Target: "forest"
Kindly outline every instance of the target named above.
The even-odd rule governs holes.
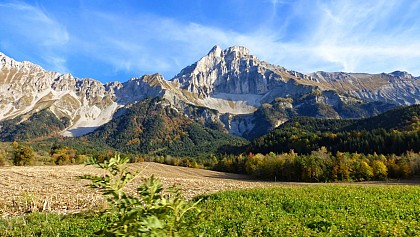
[[[420,106],[416,105],[392,110],[374,117],[363,119],[320,119],[308,117],[297,117],[290,120],[268,134],[249,142],[239,138],[206,128],[196,123],[181,118],[176,112],[163,107],[150,107],[150,103],[145,102],[132,108],[130,112],[101,128],[96,132],[80,138],[53,138],[23,142],[3,143],[4,150],[0,155],[0,164],[27,165],[59,165],[84,163],[90,156],[102,162],[119,153],[129,158],[131,162],[152,161],[171,165],[210,169],[229,172],[248,174],[256,178],[268,180],[318,182],[355,181],[398,179],[408,179],[420,177]],[[114,142],[109,144],[108,139]]]

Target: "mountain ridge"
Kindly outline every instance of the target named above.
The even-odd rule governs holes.
[[[122,82],[109,82],[104,84],[99,81],[88,78],[79,79],[68,73],[64,74],[49,72],[30,62],[17,62],[0,52],[0,121],[12,120],[19,117],[21,123],[40,111],[46,109],[55,114],[57,118],[68,120],[68,126],[60,132],[66,136],[80,136],[93,131],[97,128],[111,121],[120,109],[153,97],[160,97],[166,100],[173,108],[199,124],[235,135],[251,138],[261,134],[257,129],[266,133],[294,116],[303,115],[330,118],[365,117],[374,115],[397,106],[420,103],[420,79],[404,72],[399,72],[376,74],[338,73],[318,72],[307,75],[265,62],[252,55],[249,50],[242,46],[233,46],[224,50],[216,45],[201,59],[183,69],[171,79],[167,80],[160,74],[145,75]],[[262,128],[261,121],[265,121]]]

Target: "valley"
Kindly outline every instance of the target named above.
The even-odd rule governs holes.
[[[0,231],[10,236],[65,235],[92,235],[98,231],[135,231],[143,228],[153,228],[145,231],[171,231],[174,226],[177,233],[216,236],[276,236],[280,233],[319,236],[329,233],[333,235],[417,235],[420,231],[416,222],[418,214],[411,211],[418,201],[420,169],[420,78],[401,71],[377,74],[334,72],[319,72],[304,74],[262,61],[241,46],[233,46],[224,50],[215,45],[209,53],[168,80],[158,73],[146,75],[123,82],[102,83],[92,78],[76,78],[72,75],[49,72],[30,62],[18,62],[0,53],[0,187],[0,215]],[[177,225],[173,216],[188,210],[194,210],[197,205],[204,215],[185,214]],[[180,187],[180,197],[170,191],[172,186]],[[133,181],[127,172],[141,172]],[[87,162],[103,168],[84,166]],[[362,223],[358,228],[347,223]],[[153,222],[162,221],[163,229]],[[146,179],[152,175],[161,181]],[[128,170],[120,170],[128,162]],[[80,176],[90,177],[90,183]],[[164,196],[152,196],[163,191]]]

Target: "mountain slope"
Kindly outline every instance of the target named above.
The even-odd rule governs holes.
[[[76,79],[72,75],[55,73],[46,71],[39,66],[28,62],[17,62],[10,58],[0,53],[0,120],[9,120],[18,117],[23,121],[39,111],[44,109],[48,109],[59,118],[66,117],[69,121],[68,126],[62,129],[68,131],[67,135],[79,135],[78,130],[72,131],[72,130],[83,127],[89,128],[96,127],[109,121],[112,115],[116,110],[118,106],[113,100],[113,95],[107,92],[103,84],[98,81],[91,79]]]
[[[102,142],[123,152],[164,155],[165,154],[181,156],[207,154],[216,152],[225,145],[241,145],[245,143],[245,140],[207,128],[189,119],[184,115],[176,110],[171,105],[166,99],[156,97],[154,98],[149,98],[128,107],[124,113],[86,136],[89,140],[97,142]]]
[[[215,46],[208,54],[195,63],[185,68],[171,80],[180,90],[199,95],[199,105],[218,111],[212,121],[224,124],[229,133],[251,139],[255,138],[266,133],[294,116],[299,115],[330,118],[356,118],[373,116],[397,106],[390,103],[364,100],[344,92],[340,93],[331,86],[320,82],[317,78],[276,66],[260,60],[251,54],[246,48],[239,46],[231,47],[225,50]],[[280,105],[274,101],[281,99],[287,102]],[[228,109],[223,101],[228,101]],[[288,111],[285,117],[284,110]]]
[[[320,119],[308,117],[299,117],[292,119],[273,131],[253,141],[248,148],[249,151],[266,153],[273,152],[287,152],[293,149],[299,153],[308,153],[319,149],[323,146],[334,153],[338,151],[345,152],[354,152],[370,154],[376,152],[380,154],[400,154],[409,150],[420,151],[420,105],[415,105],[408,107],[395,109],[371,118],[343,120],[344,119]]]
[[[47,109],[45,109],[31,115],[27,120],[20,123],[21,117],[17,117],[17,118],[0,122],[0,139],[3,141],[10,141],[8,142],[16,141],[29,140],[58,134],[69,125],[69,121],[67,117],[65,117],[58,119],[52,112]]]
[[[321,85],[333,88],[341,93],[345,93],[370,101],[376,101],[387,102],[403,105],[420,104],[420,77],[414,77],[406,72],[396,71],[391,73],[372,74],[362,73],[352,73],[336,72],[332,73],[324,72],[318,72],[310,74],[310,76],[316,79]]]

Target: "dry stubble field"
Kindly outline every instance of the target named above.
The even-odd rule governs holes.
[[[90,181],[80,179],[77,177],[87,174],[97,175],[106,174],[102,170],[93,167],[80,165],[71,165],[67,166],[30,166],[26,167],[18,166],[4,167],[0,168],[0,216],[7,216],[37,211],[49,211],[63,213],[71,213],[87,209],[101,208],[105,203],[100,194],[86,186]],[[145,163],[130,164],[130,168],[134,171],[141,171],[141,174],[129,185],[128,190],[134,190],[142,182],[143,178],[154,175],[160,179],[165,187],[169,187],[174,185],[180,187],[187,198],[191,198],[197,195],[211,193],[224,190],[278,185],[281,183],[266,182],[251,180],[247,176],[200,169],[170,166],[161,164],[145,162]]]
[[[34,166],[24,167],[20,166],[0,167],[0,215],[4,217],[9,216],[36,211],[48,211],[62,213],[71,213],[78,212],[82,210],[103,208],[105,203],[100,194],[86,186],[90,182],[86,180],[81,180],[77,177],[87,174],[97,175],[106,174],[101,170],[93,167],[80,165],[71,165],[67,166]],[[263,187],[278,185],[288,186],[299,185],[309,185],[304,183],[266,182],[253,180],[244,175],[226,173],[207,170],[170,166],[161,164],[145,162],[145,163],[130,164],[130,168],[134,171],[141,171],[141,174],[129,185],[128,189],[132,191],[142,182],[143,178],[154,175],[160,179],[165,187],[169,187],[174,185],[180,187],[187,198],[191,198],[201,194],[206,194],[224,190]]]

